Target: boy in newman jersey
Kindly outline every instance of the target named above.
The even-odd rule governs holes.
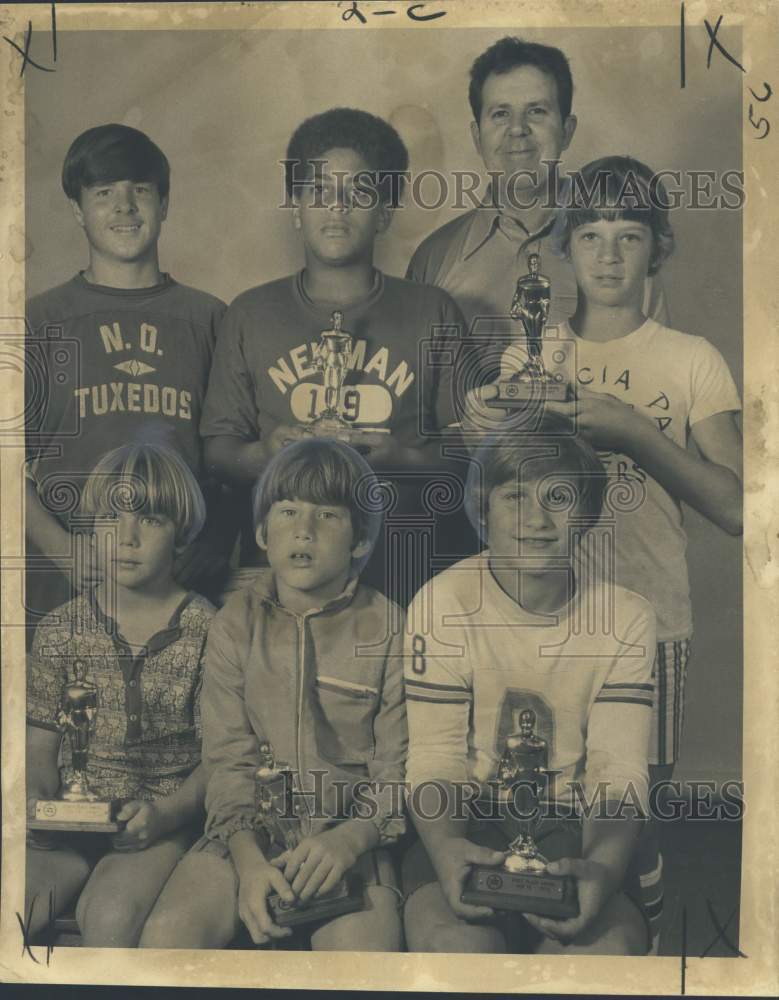
[[[292,205],[291,222],[302,237],[305,265],[298,273],[248,290],[231,303],[221,328],[201,428],[206,441],[206,460],[216,476],[228,483],[249,487],[283,444],[311,434],[326,405],[325,385],[317,361],[321,333],[334,328],[333,313],[341,313],[341,327],[352,339],[339,406],[350,443],[367,457],[370,466],[390,481],[398,502],[393,513],[416,513],[421,507],[419,492],[432,468],[441,464],[436,444],[420,435],[420,427],[441,428],[453,421],[448,389],[420,371],[420,341],[457,332],[463,320],[452,299],[444,291],[382,274],[373,264],[375,245],[390,224],[408,164],[407,150],[395,130],[383,120],[358,109],[336,108],[303,121],[291,138],[285,162],[287,193]],[[404,567],[385,566],[382,539],[366,571],[369,582],[406,604],[414,590],[404,576]],[[264,563],[252,539],[242,554],[243,567]]]

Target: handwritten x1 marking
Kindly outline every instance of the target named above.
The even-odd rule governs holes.
[[[23,57],[19,76],[23,75],[28,64],[41,71],[53,73],[55,69],[43,66],[31,58],[29,53],[32,37],[32,21],[28,20],[24,49],[6,35],[2,38]],[[57,39],[56,16],[56,3],[52,0],[51,7],[51,31],[53,62],[57,62]]]

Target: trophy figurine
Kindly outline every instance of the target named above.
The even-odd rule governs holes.
[[[72,776],[65,780],[56,800],[37,800],[35,808],[35,820],[29,825],[34,829],[104,832],[117,832],[121,827],[113,819],[114,803],[102,800],[90,789],[87,777],[87,766],[92,729],[97,713],[97,687],[86,679],[86,666],[82,660],[76,659],[73,664],[73,680],[66,680],[56,720],[65,731],[70,744]]]
[[[317,369],[322,372],[324,384],[324,411],[312,422],[311,429],[314,434],[338,439],[349,442],[351,424],[343,418],[341,411],[341,396],[352,348],[352,336],[342,329],[343,314],[337,310],[332,313],[331,321],[332,329],[323,331],[320,335],[320,342],[316,349],[314,359]]]
[[[532,710],[524,709],[519,716],[519,731],[509,736],[498,766],[499,800],[511,800],[516,808],[519,833],[510,843],[502,866],[474,866],[469,874],[462,897],[463,902],[490,906],[498,910],[512,910],[565,919],[579,914],[575,882],[571,877],[550,875],[547,870],[547,861],[539,851],[533,836],[538,818],[538,794],[544,776],[549,774],[547,742],[534,733],[536,717]]]
[[[522,322],[526,337],[528,359],[521,368],[507,378],[498,381],[498,396],[491,400],[489,405],[506,409],[525,408],[530,400],[565,401],[567,394],[567,387],[562,375],[549,373],[545,368],[542,357],[544,331],[548,317],[551,297],[551,285],[549,279],[539,273],[540,255],[531,252],[528,256],[528,273],[518,278],[510,312],[511,318]]]
[[[264,741],[260,746],[260,765],[255,773],[256,828],[265,841],[263,848],[269,859],[296,847],[304,837],[293,804],[293,772],[286,764],[276,761],[272,746]],[[287,902],[274,893],[268,897],[268,905],[278,926],[292,926],[360,910],[364,907],[363,893],[358,880],[347,876],[327,894],[292,903]]]

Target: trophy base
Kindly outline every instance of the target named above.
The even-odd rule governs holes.
[[[353,427],[337,415],[322,415],[311,423],[307,428],[314,436],[332,438],[346,443],[350,443]]]
[[[71,801],[59,800],[37,800],[35,808],[35,819],[28,821],[28,828],[35,830],[114,833],[120,831],[124,825],[115,821],[116,803],[102,801]]]
[[[554,376],[548,375],[543,378],[525,375],[520,377],[503,380],[497,383],[498,395],[494,398],[487,401],[487,405],[494,408],[511,409],[518,409],[525,408],[528,403],[536,403],[543,401],[565,402],[567,398],[568,387],[562,376]]]
[[[500,868],[483,866],[475,866],[469,874],[461,899],[465,904],[489,906],[497,910],[524,912],[561,919],[576,917],[579,911],[575,881],[571,877],[551,875],[545,872],[523,872],[513,873]]]
[[[345,422],[339,417],[321,416],[307,426],[307,430],[314,436],[334,439],[350,445],[361,454],[365,456],[370,455],[371,447],[358,444],[359,432],[375,434],[391,434],[390,429],[385,427],[375,427],[363,425],[358,426]]]
[[[314,897],[306,902],[287,903],[276,894],[271,894],[267,900],[274,922],[279,926],[296,926],[315,921],[326,919],[363,909],[365,904],[361,882],[356,878],[342,879],[338,885],[324,897]]]

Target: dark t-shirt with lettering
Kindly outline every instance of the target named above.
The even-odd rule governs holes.
[[[341,417],[359,430],[386,430],[407,446],[419,446],[456,419],[452,397],[451,368],[441,361],[446,352],[437,347],[461,335],[465,323],[457,306],[444,290],[377,273],[372,290],[362,299],[347,306],[314,303],[303,289],[302,272],[248,290],[231,303],[220,329],[201,426],[203,438],[226,435],[246,441],[260,440],[280,425],[310,425],[325,409],[324,373],[316,367],[315,350],[322,332],[331,329],[334,309],[343,312],[342,328],[353,337],[340,404]],[[431,443],[431,468],[381,469],[379,478],[393,480],[399,497],[394,512],[424,512],[420,498],[436,464],[436,444]],[[255,545],[243,545],[242,562],[247,565],[261,561]],[[439,363],[431,364],[427,342],[435,337]]]
[[[26,421],[28,457],[44,506],[62,517],[71,511],[91,469],[104,453],[127,442],[159,443],[179,450],[197,476],[202,477],[202,454],[199,426],[218,325],[227,307],[218,298],[176,282],[167,275],[157,286],[141,289],[119,289],[91,284],[80,274],[30,300],[27,307],[28,335],[26,358]]]
[[[352,335],[352,347],[340,403],[342,418],[358,430],[385,429],[407,444],[417,443],[420,426],[439,428],[454,419],[449,394],[440,392],[440,372],[420,373],[421,341],[434,336],[456,336],[462,328],[462,314],[446,292],[379,273],[369,295],[348,306],[314,304],[304,291],[300,273],[248,290],[232,303],[221,326],[201,427],[203,437],[226,435],[253,442],[280,425],[309,425],[325,408],[324,374],[316,367],[315,352],[322,332],[330,329],[335,308],[343,313],[343,329]]]

